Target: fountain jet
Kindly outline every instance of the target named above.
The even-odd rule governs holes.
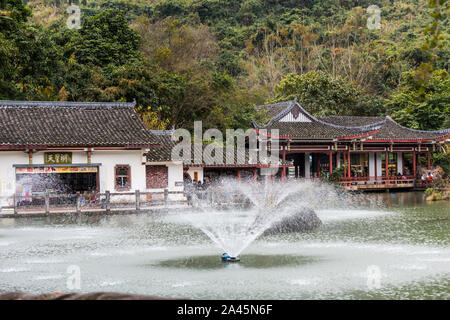
[[[239,261],[238,255],[251,243],[273,225],[289,217],[311,214],[311,210],[326,201],[332,201],[333,197],[337,195],[333,187],[316,182],[305,181],[281,182],[275,182],[267,181],[262,183],[254,182],[238,182],[234,180],[225,180],[219,184],[193,196],[194,209],[192,213],[182,215],[188,222],[202,231],[219,247],[224,250],[229,258],[221,259],[225,261]]]

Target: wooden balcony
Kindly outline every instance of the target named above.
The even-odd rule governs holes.
[[[393,189],[414,188],[415,184],[415,180],[414,176],[403,176],[401,177],[393,176],[391,177],[361,177],[341,178],[339,182],[343,186],[345,190],[372,190],[389,189]]]

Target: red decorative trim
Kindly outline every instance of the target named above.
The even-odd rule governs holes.
[[[450,134],[446,134],[448,135],[445,135],[441,137],[436,138],[435,140],[438,141],[444,140],[448,138],[450,138]]]
[[[397,142],[401,143],[405,142],[410,143],[425,143],[430,142],[430,140],[424,139],[369,139],[364,141],[366,143],[393,143]]]
[[[294,165],[274,165],[260,164],[256,164],[250,165],[252,164],[244,165],[245,164],[239,165],[231,165],[227,164],[221,165],[202,165],[204,164],[196,165],[186,165],[185,163],[184,168],[194,167],[192,168],[256,168],[273,167],[277,167],[281,168],[286,167],[291,167]]]

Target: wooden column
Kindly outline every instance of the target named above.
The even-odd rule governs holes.
[[[350,179],[351,175],[351,170],[350,161],[351,163],[350,158],[351,160],[350,153],[350,146],[347,153],[347,174]]]
[[[329,172],[330,174],[333,173],[333,164],[332,157],[333,159],[333,154],[332,150],[330,150],[329,155]]]
[[[375,184],[377,180],[377,154],[378,153],[374,152],[374,170]]]
[[[386,179],[389,175],[389,171],[388,167],[389,157],[388,151],[386,151],[385,154],[385,169]]]
[[[413,155],[413,170],[412,174],[415,179],[416,176],[416,152],[414,148]]]
[[[254,181],[257,181],[257,168],[254,168],[253,173],[254,177]]]
[[[140,211],[140,190],[135,190],[135,203],[136,211]]]
[[[30,165],[33,164],[33,151],[31,149],[28,151],[29,163]]]
[[[164,191],[164,205],[167,206],[168,200],[168,198],[169,192],[167,188],[165,188]]]
[[[431,163],[430,154],[430,150],[428,147],[427,156],[427,164],[428,170],[431,170]]]
[[[347,161],[346,160],[346,152],[343,152],[343,158],[344,164],[345,166]],[[347,177],[347,172],[346,171],[348,170],[344,170],[344,177]]]
[[[282,156],[283,164],[284,166],[286,159],[286,147],[283,146],[282,148],[283,148]],[[286,180],[286,168],[285,165],[282,169],[282,181]]]
[[[111,191],[107,190],[105,192],[105,208],[106,212],[110,212],[110,196],[111,198],[110,192]]]
[[[237,169],[237,178],[240,183],[241,180],[241,170],[239,169]]]
[[[49,192],[48,189],[45,193],[45,214],[48,215],[50,210],[50,199]]]
[[[91,164],[92,161],[91,160],[92,152],[91,154],[91,149],[88,149],[87,154],[87,163],[90,164]]]

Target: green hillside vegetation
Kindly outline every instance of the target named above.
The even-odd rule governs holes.
[[[450,104],[448,12],[448,1],[436,0],[243,0],[165,0],[161,1],[129,0],[71,1],[55,0],[25,1],[25,7],[20,0],[0,0],[0,99],[83,101],[137,101],[138,109],[147,125],[154,128],[177,127],[192,128],[194,120],[203,120],[204,127],[229,128],[249,128],[251,119],[264,117],[254,107],[259,104],[297,98],[307,110],[316,115],[390,115],[401,124],[418,129],[437,129],[450,127]],[[65,24],[70,15],[66,12],[69,2],[81,7],[81,30],[69,29]],[[368,5],[378,5],[381,9],[381,29],[368,29]]]

